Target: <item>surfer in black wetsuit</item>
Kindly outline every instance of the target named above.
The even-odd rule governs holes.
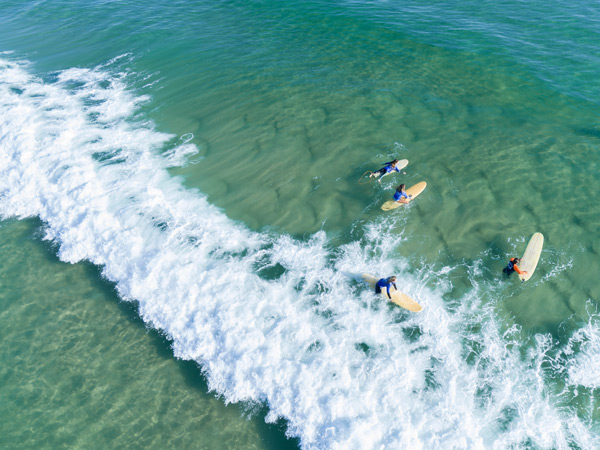
[[[387,291],[387,296],[391,301],[390,288],[392,284],[397,291],[397,287],[395,283],[397,277],[393,276],[389,276],[391,277],[379,279],[375,286],[375,291],[378,295],[382,292],[382,288],[386,287]]]

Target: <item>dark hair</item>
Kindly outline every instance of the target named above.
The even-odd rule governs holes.
[[[400,185],[396,188],[396,191],[401,191],[405,188],[405,184],[404,183]]]
[[[387,278],[387,281],[390,282],[394,282],[396,280],[396,276],[391,276]]]
[[[394,166],[400,161],[396,159],[393,160],[389,163],[393,166]]]

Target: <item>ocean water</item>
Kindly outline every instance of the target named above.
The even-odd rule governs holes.
[[[599,6],[594,2],[393,2],[354,1],[266,2],[8,2],[0,0],[0,233],[1,376],[0,443],[5,448],[55,447],[310,448],[368,449],[373,448],[597,448],[600,444],[599,204],[594,200],[600,187]],[[417,315],[382,302],[359,280],[362,272],[399,277],[399,288],[419,301],[425,309]],[[508,258],[521,255],[530,236],[538,230],[547,238],[535,276],[525,284],[501,275]],[[410,205],[387,213],[379,209],[399,183],[411,184],[427,180],[427,189]],[[381,183],[358,184],[362,174],[395,157],[410,160],[403,173],[385,177]]]

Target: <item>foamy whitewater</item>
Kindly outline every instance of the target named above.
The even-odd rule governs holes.
[[[600,333],[593,322],[568,344],[586,347],[577,358],[566,347],[559,357],[550,355],[551,337],[537,335],[525,351],[517,326],[503,333],[490,302],[484,303],[475,277],[472,291],[451,305],[441,297],[452,289],[446,278],[453,268],[429,268],[417,276],[409,273],[407,263],[394,256],[404,237],[390,233],[382,220],[367,224],[364,239],[334,249],[323,231],[304,242],[282,235],[251,232],[208,203],[201,193],[188,190],[167,172],[167,167],[182,164],[197,148],[158,131],[135,112],[139,105],[150,100],[128,91],[126,74],[113,74],[109,67],[68,70],[39,79],[29,74],[28,64],[5,55],[0,60],[0,212],[3,217],[39,217],[46,225],[46,238],[58,244],[60,259],[71,264],[85,259],[103,268],[103,276],[115,283],[122,300],[138,302],[141,317],[150,326],[163,331],[172,341],[174,356],[200,363],[211,388],[227,401],[268,406],[267,422],[285,418],[290,436],[299,436],[302,447],[327,449],[432,448],[503,449],[528,444],[541,448],[600,447],[600,438],[548,388],[547,371],[562,357],[569,384],[597,386]],[[357,279],[361,272],[399,275],[405,291],[420,300],[425,310],[417,315],[384,304]],[[585,376],[588,366],[596,370],[595,380]],[[470,266],[474,278],[479,268]]]

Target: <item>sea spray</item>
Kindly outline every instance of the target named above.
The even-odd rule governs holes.
[[[137,302],[143,321],[169,335],[176,357],[198,361],[211,387],[228,402],[267,403],[267,421],[285,418],[290,435],[299,436],[303,448],[505,448],[525,446],[560,448],[599,442],[574,412],[560,407],[546,387],[543,364],[553,343],[549,336],[539,335],[531,345],[524,347],[516,327],[503,332],[492,302],[484,302],[486,286],[479,283],[477,263],[469,267],[471,288],[449,309],[443,299],[452,287],[446,278],[457,268],[429,268],[417,274],[395,252],[405,237],[391,232],[390,224],[380,219],[366,224],[363,238],[334,249],[323,231],[302,242],[276,233],[256,233],[228,219],[199,193],[187,190],[165,170],[195,151],[189,142],[171,148],[166,157],[159,154],[173,137],[155,130],[154,125],[135,115],[139,105],[150,100],[129,92],[124,74],[113,74],[104,68],[66,70],[42,80],[29,74],[26,62],[0,59],[0,211],[3,217],[39,217],[45,224],[46,238],[58,243],[59,258],[70,263],[87,260],[102,267],[104,277],[114,282],[122,299]],[[419,315],[385,304],[358,280],[361,271],[398,275],[403,289],[426,307]],[[578,364],[574,363],[571,378],[576,381]]]

